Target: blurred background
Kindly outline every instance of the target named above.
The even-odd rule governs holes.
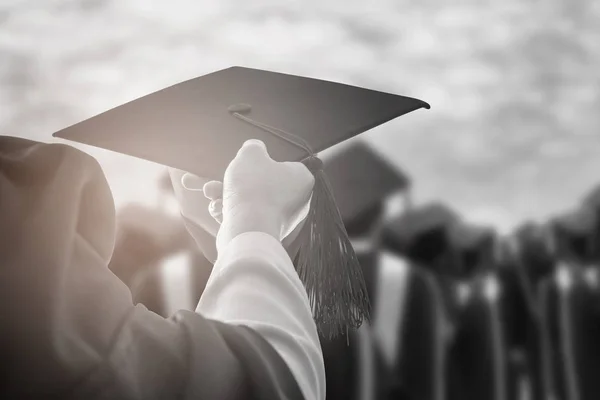
[[[506,232],[525,219],[540,220],[569,206],[600,179],[600,67],[600,3],[589,0],[549,0],[542,2],[524,0],[404,1],[394,0],[309,2],[305,1],[209,1],[177,0],[166,2],[99,0],[3,0],[0,5],[0,133],[50,142],[52,132],[161,88],[233,65],[253,67],[332,80],[420,98],[430,102],[432,110],[415,112],[362,136],[414,179],[413,196],[417,202],[441,199],[469,219],[489,223]],[[100,160],[111,185],[118,208],[132,202],[155,206],[159,201],[158,181],[164,169],[154,164],[87,147],[81,147]]]

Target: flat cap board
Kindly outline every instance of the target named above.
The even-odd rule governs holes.
[[[264,141],[272,158],[278,161],[300,161],[307,156],[305,150],[233,115],[232,106],[247,118],[303,138],[316,153],[407,113],[422,108],[429,108],[428,104],[420,100],[327,81],[241,67],[232,67],[175,85],[125,104],[55,133],[54,136],[130,155],[197,174],[212,179],[222,179],[225,170],[243,143],[250,138]]]

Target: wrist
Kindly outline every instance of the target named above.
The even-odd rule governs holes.
[[[225,230],[230,240],[239,235],[248,232],[261,232],[270,235],[280,242],[281,228],[281,219],[274,213],[259,207],[252,208],[250,207],[238,207],[223,215],[223,222],[221,228]]]

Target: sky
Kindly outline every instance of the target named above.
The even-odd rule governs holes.
[[[49,142],[55,131],[162,88],[234,65],[252,67],[330,80],[423,99],[432,105],[431,110],[419,110],[360,136],[413,179],[413,197],[416,202],[443,201],[470,220],[493,225],[506,232],[528,219],[543,220],[574,205],[600,181],[600,141],[598,137],[600,98],[600,27],[600,7],[591,1],[554,0],[542,3],[512,0],[402,1],[232,1],[58,0],[3,0],[0,4],[0,133]],[[109,180],[118,209],[131,201],[156,207],[160,199],[156,183],[165,171],[162,166],[86,146],[78,146],[99,160]]]

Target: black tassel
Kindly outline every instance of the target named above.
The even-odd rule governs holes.
[[[342,333],[346,333],[350,329],[356,329],[366,320],[370,320],[370,303],[362,270],[347,233],[335,201],[329,181],[323,170],[322,161],[314,155],[303,161],[314,175],[315,181],[309,212],[305,225],[299,236],[300,244],[298,255],[296,259],[296,269],[307,291],[317,328],[322,337],[331,339]]]

